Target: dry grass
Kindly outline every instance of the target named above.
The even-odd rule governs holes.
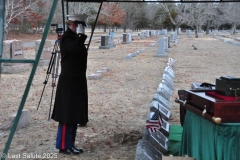
[[[118,159],[130,160],[135,159],[136,145],[141,136],[152,99],[162,79],[162,75],[167,63],[169,56],[177,61],[175,71],[174,88],[173,95],[171,99],[172,115],[170,123],[179,125],[179,105],[173,102],[177,96],[177,90],[182,89],[190,89],[192,82],[204,82],[215,83],[215,79],[223,75],[231,75],[240,78],[239,60],[240,62],[239,47],[225,43],[206,35],[197,39],[193,38],[188,38],[183,33],[179,39],[179,44],[175,47],[171,42],[171,47],[167,58],[158,58],[154,56],[157,51],[157,44],[150,48],[150,44],[157,42],[158,37],[154,37],[142,39],[135,38],[133,42],[129,44],[119,44],[114,48],[107,50],[99,50],[98,47],[101,44],[93,42],[91,47],[93,50],[89,51],[87,75],[105,67],[111,70],[99,80],[88,80],[89,102],[89,119],[90,121],[86,127],[78,129],[76,145],[85,149],[84,155],[76,156],[69,156],[73,159],[93,160]],[[9,151],[10,154],[35,153],[33,154],[48,153],[55,153],[59,152],[55,148],[55,142],[57,127],[56,121],[47,121],[52,90],[50,78],[45,89],[39,110],[36,110],[43,87],[43,83],[45,79],[47,66],[43,67],[39,66],[36,73],[24,108],[29,110],[30,114],[30,119],[29,123],[25,128],[21,129],[16,132]],[[9,116],[17,111],[30,72],[15,74],[1,74],[0,95],[1,106],[0,115],[1,122]],[[138,55],[130,60],[125,60],[126,55],[139,50],[145,48],[145,52]],[[5,137],[1,138],[0,150],[2,150],[7,139],[9,132],[5,132]],[[34,50],[27,50],[24,55],[31,57],[34,53]],[[63,159],[64,155],[58,155],[58,159]],[[194,50],[192,45],[196,46],[199,50]]]

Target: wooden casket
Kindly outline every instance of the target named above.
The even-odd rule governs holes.
[[[240,97],[224,96],[219,94],[214,91],[216,90],[185,90],[185,101],[179,100],[181,99],[176,99],[176,102],[181,103],[186,109],[190,110],[195,113],[202,116],[211,121],[217,124],[222,123],[231,122],[240,122]]]

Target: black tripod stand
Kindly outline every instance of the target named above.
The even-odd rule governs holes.
[[[63,30],[62,28],[58,28],[58,26],[57,24],[53,24],[50,26],[56,26],[57,40],[55,42],[49,64],[46,74],[47,74],[44,83],[43,81],[44,86],[43,89],[38,105],[37,110],[38,110],[43,94],[47,83],[49,78],[50,74],[52,74],[52,92],[50,105],[49,114],[48,120],[50,120],[51,109],[53,96],[54,92],[54,88],[56,87],[56,79],[57,79],[59,75],[58,76],[59,62],[61,57],[60,52],[60,42],[61,36],[63,32]]]

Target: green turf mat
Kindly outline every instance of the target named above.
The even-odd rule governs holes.
[[[178,156],[179,154],[180,144],[181,142],[183,129],[182,126],[178,125],[171,125],[170,127],[170,131],[168,139],[168,150],[167,155],[169,155]]]

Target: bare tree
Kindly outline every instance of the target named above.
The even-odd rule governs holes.
[[[218,18],[217,20],[218,14],[218,5],[220,4],[210,3],[206,3],[204,4],[205,8],[205,13],[206,23],[205,21],[206,27],[206,34],[210,34],[209,33],[210,28],[212,25],[214,21],[216,25],[218,21],[219,22]]]
[[[231,26],[231,33],[234,34],[236,33],[236,27],[240,25],[240,3],[229,3],[225,4],[226,3],[222,4],[221,11],[222,11],[224,15],[223,17],[226,23],[230,24]]]
[[[156,13],[158,12],[159,6],[155,4],[149,3],[151,4],[146,4],[144,7],[146,13],[146,17],[149,21],[150,25],[148,26],[153,27],[154,27],[154,22]]]
[[[189,8],[189,5],[185,4],[178,4],[174,5],[165,3],[161,3],[161,7],[165,10],[168,15],[169,18],[173,25],[175,25],[175,30],[176,28],[178,34],[179,29],[178,31],[179,26],[187,22],[188,20],[188,16],[189,10],[188,12]],[[175,11],[177,13],[177,17],[174,19],[171,14],[171,11]]]
[[[142,7],[140,5],[142,4],[136,3],[123,3],[120,5],[123,10],[125,11],[126,15],[124,21],[124,23],[122,25],[124,32],[125,33],[126,33],[126,29],[129,28],[133,28],[131,29],[135,28],[135,24],[136,24],[138,20],[138,16],[143,12]]]
[[[5,15],[4,32],[4,38],[2,39],[6,40],[8,39],[9,25],[10,22],[15,18],[19,16],[25,12],[38,2],[37,0],[6,0],[5,7]]]

